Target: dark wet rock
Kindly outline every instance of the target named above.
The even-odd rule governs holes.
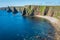
[[[23,16],[26,15],[26,8],[24,8],[22,16],[23,14]]]
[[[11,7],[6,8],[8,9],[7,12],[9,12],[9,13],[13,11],[9,8]]]
[[[17,10],[14,6],[13,11],[14,9],[13,13],[15,14],[19,12]]]

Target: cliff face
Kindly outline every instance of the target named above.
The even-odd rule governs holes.
[[[24,6],[15,7],[19,12],[23,13],[24,8],[26,8],[26,16],[29,16],[32,12],[33,8],[34,10],[34,15],[39,15],[46,16],[47,15],[48,16],[55,17],[60,19],[60,6],[43,6],[31,5],[28,5]],[[13,7],[10,7],[12,11],[13,11]],[[0,8],[2,10],[6,8]],[[7,7],[6,9],[8,9]]]
[[[58,6],[48,6],[48,12],[47,10],[46,12],[47,8],[46,10],[45,8],[46,14],[47,16],[56,17],[60,19],[60,7]]]
[[[54,17],[55,17],[59,18],[60,16],[60,7],[54,7],[53,11],[54,9],[53,13],[54,11]]]

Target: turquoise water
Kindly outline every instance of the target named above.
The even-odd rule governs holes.
[[[8,13],[7,11],[4,10],[0,10],[0,40],[45,40],[46,38],[47,40],[54,40],[54,32],[55,32],[55,30],[52,25],[49,23],[49,21],[46,20],[46,19],[43,19],[43,18],[37,18],[37,17],[25,17],[25,16],[22,16],[20,14],[22,14],[20,12],[16,14],[13,14],[13,13]],[[48,36],[51,36],[51,37],[48,37]],[[53,38],[52,38],[53,37]]]

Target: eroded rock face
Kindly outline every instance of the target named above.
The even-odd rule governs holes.
[[[26,15],[26,8],[24,8],[22,16],[23,14],[23,16]]]
[[[17,10],[14,6],[13,10],[14,9],[13,13],[15,14],[19,12]]]
[[[33,9],[31,14],[30,15],[30,16],[34,16],[34,9]]]
[[[51,16],[51,17],[58,17],[60,19],[60,7],[59,6],[44,6],[44,9],[43,9],[43,6],[32,6],[30,5],[30,6],[26,6],[26,7],[24,6],[24,7],[17,7],[16,8],[14,7],[14,8],[10,7],[7,8],[8,9],[7,12],[13,12],[15,15],[18,12],[17,10],[20,10],[20,12],[24,13],[22,15],[27,15],[27,16],[30,16],[33,11],[32,11],[34,7],[34,10],[37,16],[37,14],[40,15],[44,16],[44,15]],[[36,10],[35,8],[37,8]],[[25,8],[25,9],[24,9]],[[37,9],[38,9],[38,10]],[[43,10],[43,11],[42,10]],[[42,12],[41,12],[42,11]],[[39,14],[38,13],[39,13]],[[35,15],[35,14],[34,15]]]
[[[55,9],[54,7],[47,6],[45,9],[44,14],[43,12],[44,16],[45,16],[45,15],[53,17],[55,12],[54,8]]]
[[[8,9],[7,12],[9,12],[9,13],[13,11],[9,8],[11,7],[6,8]]]
[[[46,7],[45,12],[44,10],[44,15],[48,15],[47,14],[49,10],[49,7]]]
[[[44,13],[42,14],[53,17],[57,17],[57,19],[60,15],[60,7],[56,6],[57,7],[53,6],[48,6],[47,8],[46,6]]]

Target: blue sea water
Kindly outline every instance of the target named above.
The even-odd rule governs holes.
[[[13,12],[9,13],[8,12],[4,10],[0,10],[0,40],[43,40],[41,39],[46,38],[48,40],[48,39],[52,40],[54,39],[47,36],[49,36],[54,37],[54,33],[55,31],[54,27],[50,24],[48,20],[42,18],[32,17],[28,17],[22,16],[20,12],[16,14],[11,13]],[[52,34],[47,34],[50,32]],[[38,35],[39,38],[37,38]]]

